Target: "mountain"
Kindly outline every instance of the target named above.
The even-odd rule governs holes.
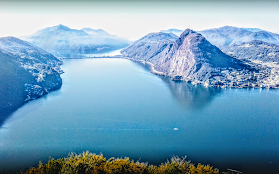
[[[224,27],[212,29],[207,30],[199,31],[210,43],[216,46],[221,49],[222,49],[227,46],[235,44],[239,44],[243,42],[247,42],[255,40],[259,40],[265,42],[276,44],[279,44],[279,35],[277,34],[262,30],[258,29],[244,28],[240,28],[228,26],[224,26]]]
[[[262,29],[256,28],[242,28],[240,29],[244,29],[248,31],[255,32],[264,31]]]
[[[229,45],[238,44],[242,43],[243,42],[247,42],[255,40],[260,40],[266,42],[275,44],[279,44],[279,34],[273,33],[257,28],[241,28],[229,26],[224,26],[224,27],[199,31],[197,32],[203,35],[206,39],[214,45],[221,49]],[[168,33],[172,33],[178,36],[182,34],[183,30],[175,29],[169,29],[167,30],[161,30],[161,32]]]
[[[22,37],[22,39],[27,41],[49,52],[55,56],[60,57],[69,57],[67,58],[83,57],[87,54],[101,53],[108,52],[122,48],[128,46],[130,42],[128,40],[115,36],[111,35],[103,30],[94,30],[89,28],[85,28],[81,30],[71,29],[69,27],[61,25],[57,25],[59,26],[50,27],[40,30],[33,34],[29,36]]]
[[[180,36],[183,32],[183,30],[176,29],[172,28],[174,29],[162,30],[159,32],[168,33],[172,33],[178,36]]]
[[[94,29],[88,28],[85,28],[81,29],[81,30],[93,36],[104,37],[111,37],[114,35],[111,35],[107,32],[101,29]]]
[[[101,29],[94,29],[88,28],[84,28],[81,30],[89,34],[93,37],[95,42],[98,43],[102,45],[108,45],[108,44],[117,46],[117,45],[122,48],[127,46],[132,42],[124,38],[114,35],[112,35],[105,31]]]
[[[175,42],[177,38],[179,37],[171,33],[164,33],[160,32],[158,33],[151,33],[134,42],[134,43],[129,46],[121,51],[121,53],[125,56],[134,58],[134,59],[147,61],[157,55],[161,53],[168,45],[169,44]]]
[[[211,86],[222,85],[228,85],[226,81],[226,71],[249,69],[249,66],[244,65],[242,62],[225,54],[215,46],[210,43],[200,34],[194,31],[188,29],[183,32],[179,38],[174,41],[175,37],[171,39],[167,37],[168,42],[163,39],[158,41],[157,35],[172,36],[172,35],[165,33],[154,33],[147,35],[130,46],[122,50],[123,55],[133,59],[148,62],[152,64],[153,72],[184,80]],[[221,84],[213,78],[217,76],[225,82]]]
[[[274,62],[279,63],[279,45],[267,43],[262,41],[255,40],[248,42],[244,42],[240,44],[234,44],[227,47],[224,50],[226,53],[232,56],[242,60],[254,62],[256,61],[265,62]]]
[[[186,29],[181,35],[173,44],[169,44],[164,51],[150,62],[154,64],[154,66],[158,71],[165,72],[169,76],[181,76],[192,81],[195,80],[202,82],[204,82],[211,77],[212,73],[216,72],[220,69],[224,69],[235,68],[235,69],[242,68],[242,66],[240,62],[226,55],[219,49],[211,44],[200,34],[192,30]]]
[[[27,42],[21,40],[14,37],[5,37],[0,39],[0,65],[1,69],[0,74],[0,126],[5,116],[6,115],[26,102],[30,100],[38,98],[48,93],[49,92],[60,88],[62,84],[62,80],[60,76],[62,72],[60,68],[62,61],[45,51]]]

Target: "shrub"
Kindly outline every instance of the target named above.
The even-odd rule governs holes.
[[[191,165],[189,168],[189,174],[218,174],[219,172],[219,170],[217,169],[212,169],[214,168],[208,165],[206,165],[198,164],[196,168],[194,165]]]
[[[73,153],[69,154],[67,158],[55,160],[54,159],[50,159],[47,164],[39,163],[38,167],[29,169],[25,174],[217,174],[219,173],[218,169],[213,169],[213,167],[206,165],[199,164],[196,166],[190,163],[190,161],[186,161],[186,157],[182,158],[176,157],[171,158],[170,161],[165,162],[158,166],[152,165],[145,163],[135,162],[126,157],[124,158],[111,158],[107,160],[102,154],[98,155],[90,153],[88,151],[78,155]]]

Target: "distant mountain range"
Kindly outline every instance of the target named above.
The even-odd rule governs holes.
[[[177,35],[178,37],[182,34],[184,30],[181,30],[173,28],[174,29],[162,30],[159,32],[167,33],[171,33]]]
[[[105,31],[100,29],[94,30],[89,28],[85,28],[81,30],[71,29],[69,27],[62,25],[57,25],[59,26],[50,27],[40,30],[33,34],[29,36],[22,37],[20,38],[31,43],[49,52],[55,56],[60,57],[74,58],[79,57],[86,57],[86,54],[102,53],[111,51],[123,48],[129,45],[130,41],[126,39],[117,36],[111,35]]]
[[[222,49],[227,46],[235,44],[239,44],[243,42],[247,42],[255,40],[257,40],[269,43],[275,44],[279,44],[279,34],[274,33],[263,30],[256,28],[241,28],[229,26],[223,26],[225,27],[211,29],[200,31],[197,32],[201,34],[210,42],[210,43],[216,46],[221,49]],[[179,36],[183,31],[183,30],[174,29],[171,29],[167,30],[163,30],[160,32],[171,33],[175,34]]]
[[[62,65],[62,61],[58,59],[49,53],[25,41],[23,41],[14,37],[5,37],[0,39],[0,69],[1,67],[0,76],[0,117],[0,124],[4,118],[2,117],[20,106],[27,101],[41,97],[49,92],[60,88],[62,84],[62,80],[60,76],[62,72],[59,65]]]
[[[229,26],[225,26],[225,27],[200,31],[198,32],[200,33],[209,41],[214,45],[222,49],[227,46],[235,44],[239,44],[243,42],[249,42],[255,40],[257,40],[269,43],[275,44],[279,44],[279,35],[277,34],[262,30],[258,29],[249,29],[233,27]]]

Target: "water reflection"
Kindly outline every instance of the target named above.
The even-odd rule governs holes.
[[[24,104],[20,98],[18,97],[19,98],[14,97],[14,100],[12,100],[14,104],[14,105],[6,107],[1,107],[0,105],[0,129],[4,123],[12,114],[14,112]],[[11,96],[4,97],[0,96],[0,101],[8,101],[13,97]],[[3,103],[5,102],[1,102]]]
[[[188,108],[195,110],[197,110],[201,109],[205,107],[211,102],[212,102],[213,98],[221,92],[222,92],[222,88],[207,88],[201,85],[193,85],[189,83],[185,82],[176,82],[167,77],[160,76],[160,77],[169,87],[173,95],[180,103]]]
[[[208,105],[213,99],[215,97],[220,93],[222,92],[222,88],[207,88],[201,85],[192,85],[191,83],[183,82],[177,82],[172,80],[171,78],[163,76],[158,76],[162,81],[166,83],[171,91],[171,92],[175,99],[177,99],[183,106],[193,110],[198,110],[202,109]],[[149,65],[140,63],[141,62],[133,61],[134,62],[145,69],[149,71],[150,71],[150,69]]]
[[[1,128],[7,118],[13,113],[13,109],[0,108],[0,128]]]

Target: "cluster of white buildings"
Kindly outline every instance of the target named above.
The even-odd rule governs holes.
[[[226,88],[271,88],[278,89],[279,87],[279,68],[268,68],[266,67],[256,72],[254,71],[244,70],[238,71],[240,70],[228,70],[222,71],[217,75],[210,78],[208,82],[205,83],[205,86],[219,87]]]

